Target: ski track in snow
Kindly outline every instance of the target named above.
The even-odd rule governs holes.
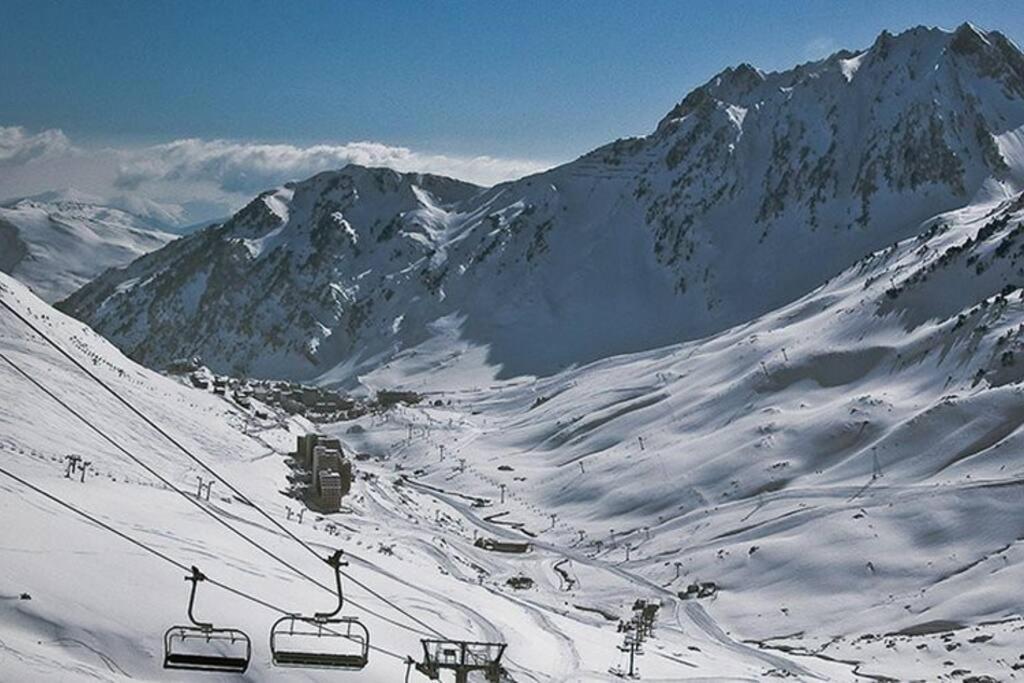
[[[726,635],[701,606],[695,603],[690,603],[686,607],[685,611],[692,625],[700,629],[717,641],[731,650],[763,661],[767,664],[786,671],[792,675],[817,677],[801,665],[781,657],[769,654],[733,640]],[[617,576],[665,599],[675,608],[677,599],[674,593],[621,568],[569,550],[538,541],[532,541],[534,546],[570,560],[606,571]],[[494,523],[485,521],[476,516],[468,506],[441,493],[422,487],[417,487],[416,482],[409,481],[409,485],[431,496],[443,501],[476,526],[496,536],[517,540],[521,537]],[[684,633],[687,628],[680,622],[680,628]]]

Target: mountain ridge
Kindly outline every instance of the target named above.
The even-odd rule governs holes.
[[[43,298],[51,303],[70,294],[109,268],[126,265],[143,254],[164,246],[177,237],[162,230],[161,225],[119,208],[93,203],[94,198],[75,192],[54,192],[10,201],[0,206],[0,271],[13,275],[28,285]]]
[[[697,338],[751,319],[798,297],[870,251],[912,235],[924,219],[975,201],[999,201],[1024,187],[1024,89],[1018,82],[1024,57],[1004,36],[965,25],[952,32],[922,28],[879,36],[872,46],[767,75],[745,64],[724,71],[686,95],[646,137],[617,140],[558,168],[487,189],[429,176],[350,166],[263,193],[226,223],[96,280],[61,304],[144,363],[159,366],[177,357],[197,354],[221,371],[352,384],[366,371],[443,333],[484,351],[496,376],[541,375],[601,357]]]

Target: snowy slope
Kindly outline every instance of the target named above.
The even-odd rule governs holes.
[[[1024,577],[1019,508],[1024,477],[1016,454],[1022,446],[1024,195],[938,215],[918,226],[915,236],[873,253],[814,291],[762,317],[701,340],[603,360],[538,380],[523,378],[433,393],[423,405],[325,428],[367,455],[349,513],[336,516],[343,535],[327,536],[322,522],[293,527],[313,543],[346,547],[360,578],[427,621],[463,636],[506,640],[511,680],[564,681],[613,680],[607,668],[618,661],[616,619],[628,616],[634,599],[660,600],[663,607],[639,664],[645,680],[748,680],[789,675],[797,680],[960,680],[972,675],[1011,681],[1018,673],[1024,630],[1016,588]],[[30,592],[32,601],[0,601],[5,656],[0,669],[24,676],[62,675],[161,679],[156,636],[165,624],[181,618],[185,592],[178,575],[107,534],[72,521],[18,486],[3,482],[2,595]],[[216,576],[281,602],[320,606],[325,598],[197,514],[171,493],[138,484],[146,479],[101,443],[95,443],[4,367],[0,464]],[[283,447],[289,436],[281,426],[256,425],[206,393],[183,388],[124,359],[110,345],[7,280],[0,294],[82,355],[175,433],[203,452],[253,499],[282,515],[283,459],[242,433],[258,429],[265,442]],[[31,368],[183,484],[192,485],[188,465],[5,316],[0,350]],[[203,608],[251,631],[258,647],[251,679],[279,679],[259,641],[273,616],[211,590]],[[313,573],[312,561],[229,496],[215,506],[242,520],[262,541]],[[399,653],[417,653],[417,634],[370,616],[375,643]],[[102,475],[83,485],[62,479],[59,457],[67,451],[89,452]],[[531,541],[534,550],[523,556],[498,555],[472,546],[478,535]],[[414,385],[424,380],[417,364],[408,359],[364,378]],[[465,382],[486,375],[487,358],[466,353],[452,368]],[[714,600],[682,601],[675,594],[693,580],[718,582]],[[401,681],[401,663],[380,655],[365,680]],[[442,344],[417,361],[425,368],[444,362],[448,349]],[[533,588],[514,591],[505,582],[514,576],[533,578]],[[64,555],[76,558],[75,582],[59,569]],[[355,588],[349,596],[383,612],[382,604]]]
[[[1020,449],[1024,443],[1024,197],[1021,193],[1022,58],[1000,35],[965,26],[952,33],[920,28],[780,74],[730,69],[690,95],[646,138],[613,144],[560,169],[488,190],[441,178],[351,167],[264,193],[226,224],[175,243],[87,286],[64,304],[133,356],[151,365],[194,352],[222,370],[429,391],[425,404],[324,427],[369,458],[336,538],[309,517],[296,531],[325,549],[339,543],[356,558],[352,572],[419,617],[463,637],[506,639],[512,680],[607,681],[621,638],[615,626],[637,598],[663,601],[655,632],[640,661],[645,680],[970,680],[1012,680],[1021,676],[1024,628],[1017,588],[1024,577]],[[160,679],[157,638],[165,625],[182,617],[185,592],[178,573],[1,478],[0,577],[0,598],[30,592],[33,601],[0,600],[0,672],[23,678],[54,676]],[[0,363],[0,464],[217,577],[285,603],[320,609],[326,596],[232,537],[170,492],[138,484],[145,478]],[[3,278],[0,297],[29,313],[277,515],[284,515],[287,469],[280,454],[300,424],[254,421],[232,406],[160,377],[124,358],[105,340]],[[0,350],[31,369],[189,488],[199,472],[0,311]],[[211,590],[202,608],[251,630],[258,647],[251,679],[279,679],[262,644],[272,615]],[[316,563],[222,490],[215,505],[310,573]],[[371,616],[375,643],[399,653],[417,654],[418,634]],[[68,451],[88,451],[101,474],[85,485],[63,480],[60,459]],[[534,549],[524,556],[495,555],[472,545],[478,535],[531,541]],[[376,656],[365,680],[401,681],[400,662]],[[693,580],[718,582],[714,600],[682,601],[676,594]],[[401,621],[375,598],[353,588],[351,598]],[[78,568],[73,582],[57,567],[70,557]],[[515,591],[506,581],[525,575],[534,587]]]
[[[426,469],[422,482],[451,496],[497,496],[500,483],[509,487],[506,522],[518,522],[553,546],[575,549],[574,568],[585,592],[594,586],[587,565],[600,560],[669,594],[696,579],[720,584],[717,600],[680,608],[697,623],[709,615],[738,640],[761,643],[767,652],[799,652],[856,664],[858,673],[898,680],[951,680],[971,674],[1007,681],[1019,675],[1024,623],[1017,587],[1024,578],[1024,550],[1019,512],[1024,474],[1018,455],[1024,444],[1024,338],[1024,194],[1009,201],[947,213],[921,224],[918,236],[880,250],[795,303],[710,338],[640,354],[614,357],[538,381],[523,380],[439,394],[454,408],[424,409],[407,420],[432,427],[429,438],[405,467]],[[398,368],[381,369],[389,385],[401,382]],[[470,464],[463,474],[455,464],[460,457]],[[597,603],[614,610],[614,598]],[[448,460],[437,459],[441,443]]]
[[[0,271],[13,275],[28,285],[45,300],[53,302],[66,296],[109,268],[124,266],[146,253],[161,248],[177,237],[162,231],[159,224],[123,210],[94,203],[91,198],[71,191],[24,199],[0,206]]]
[[[350,167],[268,191],[223,225],[196,234],[91,283],[61,305],[92,326],[137,360],[156,368],[174,358],[197,354],[219,371],[354,385],[362,372],[424,352],[422,346],[459,340],[466,353],[486,355],[492,376],[541,375],[617,353],[647,349],[721,331],[797,299],[865,254],[913,234],[921,221],[942,211],[1010,196],[1024,184],[1024,55],[1002,35],[965,25],[953,32],[918,27],[896,36],[884,32],[866,51],[842,53],[783,72],[766,74],[746,65],[728,69],[687,95],[646,137],[614,142],[560,168],[485,190],[441,178]]]
[[[374,646],[399,655],[399,659],[374,651],[369,668],[352,679],[391,683],[404,677],[403,655],[419,656],[423,629],[411,622],[409,614],[452,637],[501,640],[510,644],[505,663],[512,681],[612,680],[606,670],[622,638],[615,625],[593,609],[630,614],[628,606],[638,594],[656,597],[644,581],[597,559],[585,571],[588,593],[568,592],[551,570],[572,548],[543,547],[512,561],[473,546],[474,537],[491,533],[492,526],[459,498],[447,503],[395,474],[401,459],[418,457],[428,442],[396,443],[358,467],[362,473],[345,512],[320,521],[308,513],[303,524],[286,520],[285,507],[295,502],[281,495],[288,472],[283,454],[301,425],[256,420],[209,393],[187,388],[132,363],[84,326],[52,310],[16,282],[0,274],[0,296],[217,469],[257,503],[324,554],[339,546],[347,551],[351,574],[409,613],[401,614],[357,586],[346,584],[347,598],[363,606],[345,609],[366,619]],[[23,486],[0,474],[0,678],[6,680],[185,680],[160,669],[162,630],[185,619],[187,591],[182,572],[104,530],[84,522]],[[311,611],[329,607],[330,597],[228,532],[90,432],[5,363],[0,365],[0,467],[187,565],[195,563],[209,576],[288,609]],[[0,351],[170,480],[191,491],[202,472],[5,311],[0,316]],[[675,605],[665,605],[670,617],[645,666],[652,680],[676,680],[683,675],[749,678],[774,668],[824,678],[843,676],[850,666],[761,652],[726,635],[703,616],[699,622]],[[265,635],[276,614],[205,584],[197,602],[197,616],[245,629],[254,640],[254,658],[245,680],[338,680],[336,673],[271,668]],[[331,574],[237,498],[215,487],[211,501],[202,505],[243,530],[273,552],[326,583]],[[398,413],[362,437],[337,427],[350,446],[374,448],[365,439],[389,441],[406,427]],[[64,478],[62,459],[67,453],[82,453],[93,465],[85,484]],[[523,593],[504,584],[513,572],[538,576],[538,586]],[[338,524],[340,535],[328,534],[327,521]]]

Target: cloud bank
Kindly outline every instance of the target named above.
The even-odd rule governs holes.
[[[316,145],[305,147],[283,144],[248,143],[219,140],[183,139],[126,153],[124,163],[119,167],[115,185],[121,189],[136,190],[150,181],[199,181],[213,183],[226,192],[256,192],[287,180],[304,178],[324,170],[336,168],[352,163],[367,166],[386,166],[400,171],[437,173],[487,185],[529,174],[547,168],[546,164],[526,160],[502,159],[487,156],[465,157],[418,153],[404,147],[397,147],[375,142],[355,142],[342,145]]]
[[[61,130],[57,129],[46,130],[36,134],[29,134],[24,128],[16,126],[5,127],[0,125],[0,167],[21,165],[37,159],[54,157],[67,153],[71,148],[70,142]]]
[[[0,127],[0,199],[24,196],[70,187],[139,207],[162,222],[195,222],[228,214],[262,190],[351,163],[369,166],[386,166],[399,171],[437,173],[484,185],[491,185],[547,169],[554,164],[535,160],[428,153],[372,141],[303,146],[226,140],[183,139],[143,147],[91,148],[75,145],[59,128],[32,133],[22,127]]]

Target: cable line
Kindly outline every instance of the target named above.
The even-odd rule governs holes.
[[[259,506],[252,502],[245,495],[167,432],[102,380],[23,315],[1,298],[0,304],[79,369],[102,387],[116,399],[174,445],[188,457],[199,465],[241,499],[252,507],[278,529],[304,548],[317,559],[323,561],[318,552]],[[448,640],[447,636],[363,583],[343,571],[345,578],[402,614],[437,637]],[[324,588],[324,584],[313,581]]]
[[[8,364],[31,383],[64,408],[102,438],[170,489],[177,493],[212,519],[269,557],[315,585],[334,595],[335,591],[307,574],[234,527],[225,520],[171,482],[112,438],[75,409],[33,377],[7,356],[0,351],[0,358]],[[396,626],[424,636],[420,631],[386,616],[353,600],[348,600],[352,605],[372,615]]]
[[[108,524],[87,512],[67,502],[1,467],[0,473],[53,502],[67,509],[99,527],[116,535],[126,541],[159,558],[181,570],[189,573],[192,569],[159,550],[155,549]],[[207,582],[239,597],[286,616],[294,614],[285,609],[222,582],[206,577]],[[397,659],[405,663],[409,658],[378,646],[369,645],[370,648],[383,654]]]

